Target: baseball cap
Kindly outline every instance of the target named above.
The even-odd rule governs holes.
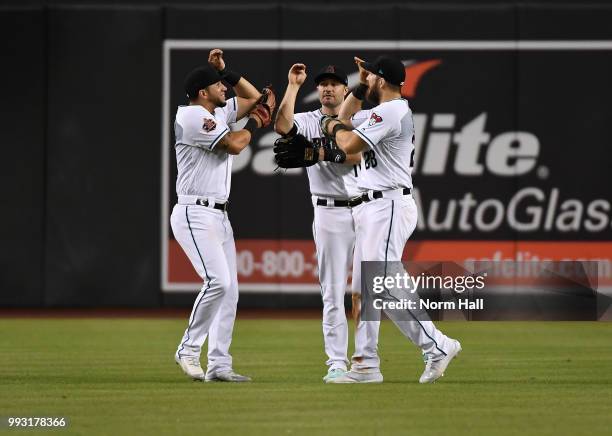
[[[222,80],[222,78],[218,71],[211,66],[202,66],[204,67],[199,67],[191,71],[186,77],[184,83],[184,88],[188,97],[193,99],[197,97],[199,90],[203,89],[212,84]]]
[[[405,68],[401,61],[391,56],[382,55],[373,62],[364,62],[362,67],[366,70],[385,79],[388,82],[394,85],[401,86],[403,85],[405,78]]]
[[[329,65],[322,68],[314,78],[315,84],[318,85],[322,81],[328,78],[332,78],[337,80],[342,83],[346,86],[348,86],[348,79],[347,75],[343,70],[338,67],[334,65]]]

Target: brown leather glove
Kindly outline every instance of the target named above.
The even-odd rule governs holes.
[[[249,115],[252,118],[256,119],[261,127],[266,127],[270,125],[273,119],[274,112],[276,108],[276,96],[270,84],[269,86],[263,87],[261,98]]]

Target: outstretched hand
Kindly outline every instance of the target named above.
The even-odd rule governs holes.
[[[208,59],[209,64],[214,68],[219,71],[221,71],[225,69],[225,63],[223,59],[223,51],[220,49],[214,49],[210,51]]]
[[[301,86],[305,81],[307,76],[306,71],[306,65],[299,63],[293,65],[290,69],[288,75],[288,80],[290,84]]]
[[[354,59],[356,65],[357,65],[359,72],[359,82],[362,84],[367,84],[367,77],[369,73],[368,71],[363,68],[363,63],[366,61],[355,56]]]

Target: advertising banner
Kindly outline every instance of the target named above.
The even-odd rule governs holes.
[[[612,252],[612,214],[610,190],[609,157],[612,90],[607,81],[612,72],[611,41],[401,41],[166,40],[163,47],[162,220],[161,224],[162,260],[162,286],[164,291],[196,291],[202,284],[172,234],[168,218],[176,199],[175,188],[176,168],[172,127],[177,105],[186,104],[181,82],[188,71],[204,63],[211,48],[223,47],[228,64],[259,88],[271,82],[281,100],[285,89],[288,68],[297,61],[306,64],[309,75],[298,96],[295,112],[310,111],[320,107],[312,78],[323,65],[334,64],[349,72],[349,86],[358,82],[353,56],[372,59],[383,53],[396,55],[404,63],[407,77],[401,93],[410,103],[414,116],[416,144],[413,194],[419,209],[418,227],[404,249],[404,259],[421,261],[510,260],[521,262],[544,260],[600,261],[599,274],[610,279]],[[312,239],[312,207],[305,170],[280,171],[273,162],[272,146],[278,135],[271,130],[258,131],[248,148],[234,158],[229,213],[236,238],[240,291],[277,292],[319,292],[315,251]]]

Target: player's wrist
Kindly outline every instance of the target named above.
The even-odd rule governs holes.
[[[297,135],[298,133],[298,129],[296,125],[294,123],[291,128],[286,134],[282,135],[283,137],[287,138],[291,138]]]
[[[326,125],[326,135],[333,137],[335,137],[335,133],[340,130],[341,130],[344,125],[340,120],[334,118],[334,119],[330,120]]]
[[[359,85],[355,87],[352,91],[353,96],[359,100],[363,101],[365,97],[368,88],[367,84],[361,83]]]
[[[256,129],[260,128],[261,126],[261,121],[258,117],[254,116],[250,116],[247,121],[247,122],[243,128],[245,130],[249,131],[252,135]]]
[[[240,74],[233,71],[226,69],[228,68],[222,68],[224,69],[218,71],[223,80],[227,82],[233,87],[237,85],[241,78]]]
[[[315,146],[314,153],[314,154],[316,157],[315,162],[325,160],[325,148],[320,146]]]
[[[338,121],[334,119],[331,119],[326,125],[325,134],[326,136],[331,137],[332,135],[333,129],[338,123]]]
[[[329,136],[331,137],[333,141],[337,143],[337,134],[341,131],[348,131],[352,130],[351,128],[347,127],[344,123],[340,122],[338,122],[331,128],[331,132]]]
[[[346,153],[342,149],[338,148],[324,148],[323,153],[323,160],[328,161],[335,163],[344,163],[346,160]]]

